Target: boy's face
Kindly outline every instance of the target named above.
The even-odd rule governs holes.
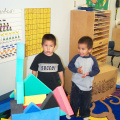
[[[92,48],[90,49],[89,50],[87,44],[83,43],[79,43],[81,44],[78,44],[78,51],[80,55],[80,56],[84,57],[82,56],[89,56],[89,54],[92,50]]]
[[[53,54],[53,52],[56,46],[55,46],[53,41],[49,40],[45,40],[42,46],[44,54],[47,56],[52,56]]]

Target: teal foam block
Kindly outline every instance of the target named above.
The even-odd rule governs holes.
[[[17,59],[24,59],[24,43],[17,43]]]
[[[23,82],[18,82],[16,83],[17,85],[16,93],[17,97],[17,104],[23,104],[24,102],[24,88],[23,84],[24,86]]]
[[[60,116],[59,118],[59,111],[60,113],[59,109],[60,111],[59,107],[55,107],[57,108],[45,109],[47,110],[42,110],[38,112],[27,113],[26,115],[26,113],[20,114],[13,114],[11,115],[12,119],[13,120],[59,120]]]
[[[22,82],[23,80],[23,59],[17,59],[16,62],[16,82]]]
[[[42,110],[38,107],[38,106],[31,102],[24,110],[24,114],[25,113],[38,112]]]
[[[9,96],[10,98],[14,98],[14,90]]]
[[[51,91],[53,94],[53,91],[49,88],[37,78],[32,74],[29,74],[25,80],[24,79],[24,84],[25,96],[37,95],[44,94],[49,94]]]
[[[60,116],[62,116],[67,115],[64,111],[60,110]]]

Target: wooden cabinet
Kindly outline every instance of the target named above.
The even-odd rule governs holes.
[[[112,41],[116,41],[115,42],[114,50],[119,51],[120,51],[120,28],[113,28],[112,35]]]
[[[70,45],[69,60],[71,60],[72,59],[74,55],[78,54],[78,49],[77,51],[78,45],[78,40],[83,36],[90,36],[93,40],[93,47],[92,54],[97,60],[97,61],[101,62],[105,62],[107,61],[108,47],[109,36],[110,24],[111,11],[107,10],[99,12],[97,11],[88,11],[76,10],[72,10],[71,13],[70,34]]]

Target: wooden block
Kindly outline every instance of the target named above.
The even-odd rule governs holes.
[[[24,112],[25,113],[37,112],[41,111],[41,110],[38,106],[31,102],[25,109]]]
[[[17,86],[16,94],[17,96],[17,104],[23,104],[24,102],[24,88],[23,84],[24,86],[23,82],[24,81],[20,82],[16,82]]]
[[[37,78],[32,74],[29,74],[25,80],[24,81],[25,96],[37,95],[44,94],[49,94],[51,91],[53,93],[51,89],[50,89],[43,83]]]
[[[23,113],[23,104],[17,104],[17,101],[15,100],[11,100],[10,103],[11,110],[11,114],[14,114]]]
[[[50,92],[42,104],[41,103],[40,109],[42,110],[56,107],[60,107],[59,106],[56,100],[53,95],[54,94]]]
[[[28,105],[32,102],[35,104],[42,104],[46,97],[46,94],[41,94],[43,95],[39,95],[27,96],[24,97],[24,105],[23,103],[24,106]]]
[[[119,47],[120,43],[120,28],[113,28],[112,35],[112,41],[116,41],[115,42],[114,50],[119,51],[120,51],[120,45]]]
[[[73,115],[74,114],[72,109],[70,105],[66,95],[65,94],[64,90],[62,86],[60,86],[56,88],[53,92],[53,94],[59,105],[61,110],[62,110],[69,115]]]
[[[17,59],[24,59],[24,43],[17,43]]]
[[[0,96],[0,102],[9,98],[9,95],[14,91],[9,91],[11,92],[8,92]]]
[[[39,112],[26,113],[18,114],[12,114],[11,118],[12,116],[12,120],[59,120],[59,107],[55,107],[57,108],[53,108],[39,111]]]

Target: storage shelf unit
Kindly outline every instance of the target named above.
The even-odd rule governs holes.
[[[78,40],[83,36],[90,36],[93,40],[93,49],[91,54],[96,58],[98,62],[104,62],[104,64],[107,60],[108,48],[109,37],[110,23],[111,15],[111,11],[107,10],[103,11],[99,13],[94,11],[88,11],[76,10],[72,10],[71,12],[71,16],[70,33],[70,49],[69,60],[71,60],[72,59],[74,55],[78,54],[77,45],[78,47]]]

